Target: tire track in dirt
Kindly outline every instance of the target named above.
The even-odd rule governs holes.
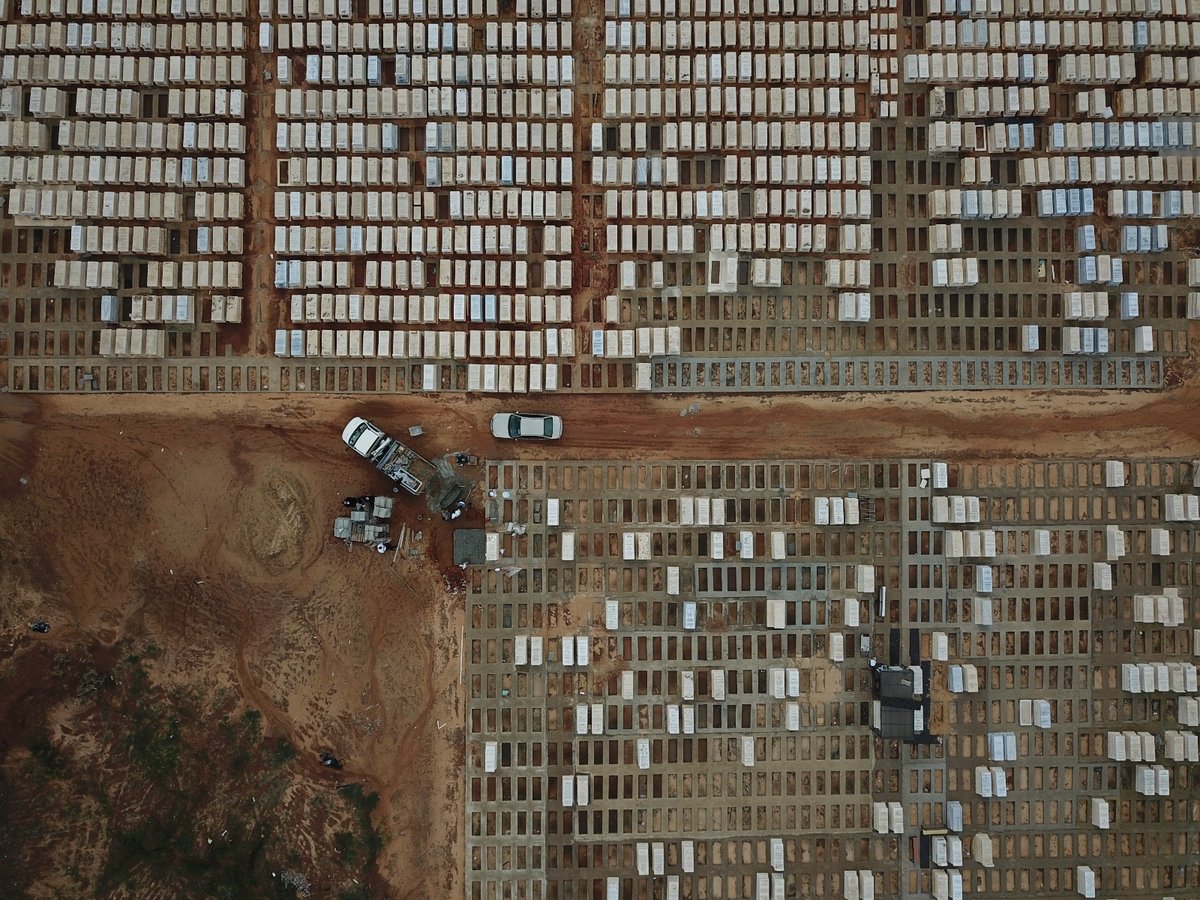
[[[461,772],[449,763],[450,759],[432,722],[439,698],[434,686],[440,630],[436,618],[436,578],[425,564],[387,581],[390,591],[379,594],[366,612],[373,623],[369,636],[369,699],[383,711],[379,727],[366,745],[365,764],[380,795],[379,819],[388,829],[388,845],[383,866],[395,897],[429,896],[432,888],[444,875],[447,849],[457,852],[453,839],[447,847],[432,837],[434,824],[443,812],[437,805],[456,784]],[[457,807],[453,812],[455,838],[462,822]]]
[[[291,741],[295,731],[294,724],[288,715],[280,709],[253,676],[246,658],[246,647],[248,640],[245,635],[241,635],[236,642],[234,656],[237,678],[244,699],[260,711],[269,724],[277,737],[284,737]]]
[[[1200,407],[1200,384],[1194,383],[1163,393],[1042,393],[1000,392],[972,395],[937,393],[893,395],[734,397],[631,395],[575,395],[521,404],[533,411],[565,412],[566,434],[562,441],[535,445],[496,441],[489,434],[488,419],[512,401],[462,396],[449,408],[443,398],[408,395],[396,397],[305,397],[305,419],[300,420],[275,396],[241,395],[190,398],[186,417],[162,396],[112,396],[103,404],[91,395],[64,395],[38,399],[49,419],[121,416],[121,421],[151,420],[161,428],[213,418],[236,422],[244,429],[282,428],[298,453],[328,463],[333,459],[309,442],[308,434],[334,451],[340,447],[338,431],[347,417],[358,412],[395,431],[409,423],[438,423],[435,440],[449,447],[471,447],[477,454],[494,458],[581,458],[632,454],[657,459],[703,456],[774,459],[788,457],[902,457],[945,453],[993,457],[1067,457],[1085,452],[1097,456],[1181,456],[1200,445],[1200,421],[1179,412]],[[695,401],[701,405],[698,414],[681,418],[680,411]]]
[[[19,397],[15,395],[0,395],[0,496],[12,496],[22,487],[19,479],[32,467],[37,449],[37,431],[41,408],[31,397]]]
[[[285,739],[298,751],[302,751],[305,741],[301,739],[307,732],[291,719],[289,714],[278,706],[252,674],[246,655],[247,640],[244,636],[237,639],[234,655],[237,680],[243,699],[261,713],[270,729],[263,729],[275,737]],[[368,773],[354,771],[348,768],[339,772],[324,767],[313,755],[301,752],[297,761],[311,777],[326,779],[333,778],[342,783],[354,780],[375,781]]]
[[[122,433],[113,436],[102,424],[92,424],[81,421],[73,421],[65,427],[55,422],[51,427],[52,432],[63,430],[71,432],[62,438],[68,442],[78,442],[79,436],[74,432],[82,432],[93,435],[100,441],[117,450],[126,450],[137,456],[160,476],[178,501],[182,503],[183,499],[174,481],[155,460],[154,456],[150,451],[140,449],[134,443],[135,438],[132,433],[127,437]],[[142,438],[139,443],[143,445],[154,443]],[[160,454],[165,448],[160,445]]]
[[[407,728],[404,736],[396,747],[395,754],[397,767],[392,776],[399,781],[405,780],[405,774],[400,766],[402,760],[413,757],[416,753],[418,740],[428,721],[435,699],[433,684],[434,663],[431,650],[424,644],[420,644],[422,667],[425,671],[425,679],[422,686],[421,704]]]

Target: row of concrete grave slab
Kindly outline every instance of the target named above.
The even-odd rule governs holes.
[[[162,149],[174,152],[193,151],[228,153],[244,153],[246,138],[245,126],[241,122],[192,119],[182,122],[168,123],[160,132],[150,128],[148,132],[152,140],[161,136]],[[55,140],[64,123],[55,132],[42,122],[6,119],[0,125],[0,144],[17,149],[47,152],[52,150],[51,142]],[[72,146],[87,149],[94,147],[93,125],[106,130],[111,127],[120,135],[120,125],[113,121],[104,123],[92,122],[85,126],[75,123],[67,126]],[[122,112],[115,101],[111,104],[100,103],[92,110],[78,111],[76,115],[132,115],[132,111]],[[230,176],[227,183],[243,184],[239,170]],[[183,108],[183,96],[179,95],[180,115],[184,115]],[[149,149],[143,146],[128,149]],[[132,127],[134,123],[122,123]],[[231,169],[236,168],[231,160]]]
[[[101,296],[99,320],[105,324],[115,325],[125,321],[141,324],[191,325],[197,322],[196,298],[192,295],[155,295],[137,294],[127,298],[112,294],[106,294]],[[210,298],[210,321],[217,324],[240,323],[242,318],[243,298],[239,295],[214,295]]]
[[[1174,15],[1187,16],[1187,0],[1074,0],[1065,4],[1059,3],[1054,0],[1031,0],[1022,6],[1015,0],[930,0],[929,15],[957,14],[962,15],[975,14],[981,16],[1011,16],[1027,13],[1040,16],[1048,14],[1055,15],[1065,13],[1071,16],[1093,17],[1139,16],[1149,14]]]
[[[89,55],[99,82],[136,83],[129,66],[143,75],[148,71],[142,67],[149,65],[151,75],[160,64],[141,62],[148,57],[126,55],[121,51],[172,51],[178,55],[153,57],[162,60],[161,66],[179,74],[171,80],[183,83],[201,83],[196,51],[218,53],[244,50],[246,45],[246,25],[239,21],[214,21],[161,24],[146,23],[147,29],[139,28],[140,23],[74,22],[53,21],[0,24],[0,41],[5,46],[31,50],[68,50],[72,51],[113,50],[112,54]],[[209,73],[208,82],[214,81],[214,75]]]
[[[8,192],[10,214],[16,219],[35,223],[39,220],[53,220],[56,224],[74,226],[76,219],[143,219],[151,221],[182,222],[184,199],[182,192],[168,191],[74,189],[69,187],[17,187]],[[188,181],[196,181],[184,170],[181,179],[185,188]],[[130,166],[127,176],[130,185],[134,184],[134,169]],[[41,172],[34,176],[41,179],[48,174],[53,178],[56,174]],[[85,185],[91,181],[90,173],[82,180]],[[10,178],[21,173],[10,172]]]
[[[51,183],[60,180],[72,180],[82,185],[79,189],[61,186],[12,188],[9,202],[16,208],[15,216],[33,219],[128,218],[180,221],[183,215],[178,192],[86,190],[89,185],[124,184],[130,186],[152,185],[183,188],[197,188],[195,212],[196,219],[241,219],[245,199],[240,192],[208,191],[207,187],[244,186],[244,170],[237,159],[186,156],[181,158],[94,156],[41,156],[33,157],[7,157],[1,173],[10,181]],[[118,128],[102,128],[94,121],[85,142],[76,141],[78,149],[139,150],[137,131],[114,138],[114,145],[105,146],[105,134],[118,135]]]
[[[572,321],[572,301],[570,295],[505,294],[376,295],[372,294],[311,293],[292,295],[290,302],[290,319],[294,323],[338,322],[355,323],[431,324],[456,322],[477,324],[568,323]]]
[[[543,36],[539,33],[533,37],[540,46],[489,53],[443,53],[438,49],[389,51],[387,60],[395,65],[394,78],[396,86],[508,86],[553,87],[574,84],[574,60],[571,55],[545,52],[553,49],[541,43]],[[356,53],[322,53],[310,52],[301,57],[280,56],[276,72],[280,85],[289,85],[295,80],[314,85],[351,87],[356,86],[383,86],[383,55]],[[400,29],[400,34],[393,35],[393,43],[401,43],[409,37]],[[296,78],[296,70],[302,62],[303,77]],[[552,43],[560,43],[556,33]]]
[[[681,329],[677,326],[643,326],[636,329],[594,329],[591,333],[591,356],[604,359],[664,356],[675,356],[681,353]]]
[[[301,153],[279,160],[279,187],[327,186],[397,186],[411,183],[411,162],[407,157],[359,155],[339,155],[332,157],[320,154],[307,155]],[[397,149],[393,146],[384,149],[391,153]]]
[[[98,253],[141,254],[159,255],[166,252],[169,246],[168,228],[152,226],[89,226],[73,225],[71,229],[70,250],[87,256]],[[241,255],[243,248],[241,226],[198,226],[195,230],[197,252],[203,254],[211,253],[218,255],[228,254]]]
[[[80,15],[91,16],[98,13],[103,17],[111,16],[118,19],[122,17],[151,16],[179,21],[204,18],[244,18],[247,9],[245,0],[143,0],[133,3],[124,3],[113,0],[28,0],[22,7],[23,15],[35,18],[53,17],[59,20],[65,15],[74,20]]]
[[[138,50],[152,51],[168,49],[175,41],[185,42],[188,36],[179,26],[130,21],[118,39],[131,44],[122,52],[106,55],[48,53],[41,57],[45,62],[44,80],[48,85],[39,87],[39,108],[29,107],[32,115],[51,115],[59,108],[52,92],[58,90],[69,99],[69,92],[56,86],[77,81],[96,84],[89,92],[94,95],[109,85],[153,85],[160,88],[175,85],[193,85],[212,86],[212,90],[188,91],[195,97],[226,97],[230,107],[240,109],[244,99],[241,90],[229,86],[245,84],[245,62],[242,56],[225,55],[228,51],[238,49],[234,34],[225,22],[201,29],[201,42],[207,41],[222,53],[200,56],[170,55],[139,55]],[[83,47],[77,37],[73,47],[69,23],[65,42],[53,31],[63,23],[50,23],[50,38],[39,49],[105,49],[99,46]],[[19,62],[19,56],[0,64],[0,74],[23,75],[27,65]],[[170,97],[177,96],[173,91],[168,94],[169,107],[176,115],[183,110]],[[180,49],[195,51],[195,46],[188,46]],[[84,111],[77,100],[76,111]],[[116,110],[105,110],[111,116]]]
[[[865,219],[870,217],[869,191],[864,189],[759,188],[751,193],[752,213],[760,222],[721,222],[744,218],[739,211],[742,192],[731,189],[695,190],[610,190],[605,192],[606,209],[610,215],[668,218],[675,209],[682,216],[706,221],[719,220],[710,225],[662,226],[613,225],[619,230],[611,234],[636,235],[639,227],[650,228],[643,234],[654,241],[677,241],[681,247],[695,242],[697,234],[707,233],[711,241],[722,240],[729,246],[710,249],[754,249],[756,243],[793,250],[798,249],[802,222],[766,222],[767,218],[790,219]],[[839,238],[841,249],[869,251],[869,244],[857,242],[857,229],[847,230],[817,222],[804,234],[811,237],[813,249],[821,242],[832,247]],[[751,239],[760,227],[762,237]]]
[[[1137,623],[1156,624],[1172,627],[1183,625],[1187,621],[1185,599],[1180,593],[1178,587],[1171,586],[1162,588],[1162,594],[1136,594],[1133,598],[1133,621]]]
[[[574,357],[574,332],[570,329],[559,329],[508,331],[486,330],[458,331],[427,331],[315,329],[278,329],[275,334],[275,355],[283,357],[356,357],[421,360],[436,359],[464,361],[470,359],[569,359]]]
[[[679,296],[679,286],[665,284],[665,265],[660,259],[649,263],[649,274],[647,264],[634,262],[630,270],[622,273],[622,291],[632,293],[647,286],[665,290],[663,294]],[[714,226],[710,245],[723,253],[728,242],[737,245],[739,238],[769,252],[779,252],[774,240],[782,234],[776,224],[741,230],[740,226],[729,226],[730,241],[721,240],[722,226]],[[609,236],[612,248],[619,246],[623,252],[642,252],[645,246],[652,246],[663,237],[663,226],[631,226],[627,230],[622,227],[619,240],[616,226],[609,226]],[[757,257],[749,261],[749,284],[756,288],[774,289],[782,286],[784,278],[784,260],[779,257]],[[728,259],[728,265],[721,263],[715,265],[713,275],[722,278],[720,283],[709,286],[709,293],[733,293],[736,287],[738,261],[735,254]],[[836,279],[840,284],[843,261],[848,280],[859,281],[859,274],[852,266],[853,260],[834,260],[829,263],[831,273],[836,269]],[[813,240],[812,226],[801,226],[801,242]],[[668,226],[665,230],[668,245],[678,235]],[[607,321],[620,322],[619,312],[613,312]],[[610,300],[619,303],[621,298],[610,294]],[[688,228],[684,243],[694,232]],[[685,252],[694,252],[694,246]]]
[[[348,148],[350,136],[357,132],[347,123],[334,121],[342,114],[353,114],[356,118],[393,119],[418,119],[450,116],[531,117],[550,119],[568,119],[574,114],[575,92],[571,87],[516,87],[497,90],[483,88],[366,86],[362,87],[278,89],[277,101],[283,105],[280,114],[283,119],[305,117],[322,119],[335,127],[335,132]],[[453,128],[439,128],[437,123],[431,123],[436,135],[454,134]],[[446,152],[454,150],[454,145],[440,143],[432,149]],[[295,133],[289,127],[287,134]]]
[[[242,287],[242,262],[230,260],[206,260],[175,262],[153,260],[146,263],[147,271],[144,288],[189,289],[229,288],[238,289]],[[112,290],[118,288],[119,265],[115,260],[65,260],[54,263],[53,283],[55,287],[78,290]]]
[[[525,254],[530,253],[530,229],[526,226],[490,225],[405,226],[371,225],[275,225],[275,248],[277,253],[313,255],[355,255],[367,253],[411,253],[420,255],[441,252],[476,255]],[[572,226],[548,224],[539,229],[545,255],[564,255],[571,251]]]
[[[1108,731],[1106,739],[1107,758],[1117,762],[1139,762],[1152,763],[1156,762],[1157,744],[1156,737],[1152,732],[1124,731]],[[1165,730],[1163,734],[1163,749],[1165,757],[1170,761],[1183,762],[1200,762],[1200,747],[1195,733],[1175,730]]]
[[[463,33],[468,18],[486,18],[482,42],[487,50],[541,48],[555,49],[552,34],[570,34],[573,0],[517,0],[514,10],[515,20],[500,19],[499,0],[463,0],[450,4],[417,0],[368,0],[362,12],[371,24],[348,21],[355,16],[355,5],[346,0],[323,0],[315,4],[310,0],[268,0],[260,3],[260,12],[267,18],[273,9],[282,21],[294,18],[308,21],[280,23],[279,34],[295,35],[294,25],[300,25],[302,38],[294,47],[312,46],[332,52],[418,49],[470,50],[474,45],[470,31]]]
[[[865,94],[849,87],[773,88],[737,89],[729,87],[712,86],[674,89],[646,88],[606,88],[604,92],[604,116],[609,119],[648,118],[652,110],[670,107],[677,107],[680,149],[688,149],[684,141],[690,132],[694,145],[711,143],[713,148],[754,149],[754,143],[750,138],[756,131],[752,124],[729,121],[754,116],[812,119],[858,119]],[[794,124],[798,135],[816,128],[818,124],[801,120]],[[664,104],[659,94],[670,90],[674,93],[673,101]],[[706,117],[709,124],[685,122],[688,117]],[[801,142],[798,147],[808,149],[814,145]],[[828,123],[837,129],[840,123]],[[856,128],[864,122],[852,123]]]
[[[629,18],[633,16],[674,19],[691,16],[702,18],[734,18],[737,14],[737,5],[731,0],[605,0],[604,13],[607,17]],[[755,0],[750,10],[758,17],[782,17],[788,21],[800,17],[807,20],[827,16],[851,15],[865,11],[866,6],[862,0]],[[871,8],[879,6],[878,0],[872,0]]]
[[[1061,51],[1106,49],[1134,51],[1191,48],[1197,23],[1170,18],[1135,21],[1099,21],[1100,10],[1066,12],[1066,17],[1024,18],[1012,8],[1016,4],[1008,2],[1004,11],[995,18],[964,16],[947,19],[931,18],[926,35],[927,47],[982,47],[1000,49]],[[1124,62],[1117,74],[1129,80]],[[1180,4],[1182,17],[1188,16],[1187,3]],[[1130,58],[1132,67],[1133,53],[1122,53],[1120,59]]]
[[[690,50],[715,52],[697,54],[695,58],[718,60],[694,80],[725,80],[737,82],[769,79],[778,81],[786,77],[782,68],[768,70],[764,62],[756,65],[755,57],[766,58],[764,50],[787,51],[811,61],[799,73],[801,80],[824,79],[827,68],[834,70],[828,75],[830,80],[849,80],[854,74],[842,75],[839,70],[843,60],[853,60],[857,51],[896,49],[871,31],[871,20],[863,8],[821,18],[800,13],[797,18],[786,17],[781,21],[745,21],[706,19],[703,12],[684,12],[665,21],[638,21],[621,12],[605,15],[604,46],[608,52],[665,51],[662,61],[688,59]],[[758,54],[729,52],[727,48],[749,47],[762,48]],[[829,51],[817,55],[814,50]],[[651,52],[651,58],[661,55]]]
[[[1159,662],[1125,663],[1121,664],[1121,681],[1122,689],[1130,694],[1151,693],[1187,693],[1194,694],[1197,690],[1197,668],[1193,663],[1175,661]]]
[[[534,283],[527,260],[437,259],[437,254],[430,254],[428,273],[426,257],[391,259],[367,259],[363,265],[364,276],[360,279],[353,275],[354,263],[349,260],[322,259],[318,260],[276,259],[274,282],[276,288],[339,288],[344,290],[360,287],[370,290],[410,290],[436,286],[442,288],[476,289],[501,288],[562,290],[571,288],[573,265],[570,260],[546,260],[542,265],[541,284]]]
[[[471,392],[520,394],[558,391],[561,387],[560,366],[552,364],[472,364],[465,365],[466,387],[449,386],[451,390],[464,389]],[[424,363],[419,366],[419,381],[413,388],[428,392],[443,390],[441,365]]]
[[[101,357],[135,357],[162,358],[166,352],[165,330],[150,328],[113,328],[100,331],[100,345],[99,349]]]
[[[673,91],[688,90],[690,84],[776,85],[769,90],[778,91],[779,101],[770,112],[777,112],[784,104],[793,102],[785,92],[796,88],[786,87],[794,83],[847,82],[862,82],[878,76],[881,70],[896,72],[895,59],[882,60],[867,53],[836,53],[818,55],[786,49],[782,52],[777,44],[772,52],[732,49],[707,53],[681,50],[665,53],[632,52],[627,48],[612,48],[605,54],[604,83],[611,86],[658,85],[665,95]],[[895,43],[895,33],[880,33],[880,26],[868,25],[870,40],[877,44]],[[806,100],[796,97],[795,104],[803,104]],[[652,42],[654,31],[652,27],[648,32]]]
[[[1113,311],[1109,291],[1068,291],[1063,294],[1063,314],[1065,319],[1081,321],[1097,321],[1109,318]],[[1136,318],[1139,311],[1138,294],[1134,292],[1122,292],[1120,296],[1119,313],[1122,319]]]
[[[431,191],[340,190],[336,191],[277,191],[274,199],[275,215],[279,221],[314,219],[349,219],[371,223],[390,223],[421,222],[432,217],[437,207],[437,195]],[[490,199],[489,208],[493,218],[568,219],[572,213],[571,192],[508,189],[474,193],[477,200],[487,195]],[[440,232],[437,228],[409,226],[409,230],[392,233],[409,236],[408,246],[416,235],[423,240],[414,250],[432,252],[440,248]],[[307,147],[326,143],[317,136],[323,131],[319,123],[305,122],[298,140]],[[439,237],[435,245],[424,241],[425,232]],[[314,139],[311,143],[302,135],[311,125]]]
[[[789,153],[782,122],[753,124],[751,138],[757,149],[777,151],[767,156],[748,157],[732,154],[724,156],[723,168],[727,183],[773,185],[871,184],[870,157],[864,154],[827,155],[820,153]],[[603,135],[593,133],[592,184],[649,188],[680,185],[685,159],[675,155],[629,156],[628,152],[645,152],[646,147],[635,147],[619,156],[605,154]],[[606,215],[638,213],[641,218],[648,215],[658,218],[668,215],[673,202],[677,210],[679,195],[675,192],[649,189],[632,193],[605,191]],[[778,189],[754,191],[752,201],[759,214],[782,215],[784,196]],[[680,146],[677,124],[663,128],[673,133],[665,135],[663,154],[692,151],[690,133],[686,145]],[[648,125],[643,122],[621,124],[620,131],[630,130],[635,137],[633,144],[644,140]]]

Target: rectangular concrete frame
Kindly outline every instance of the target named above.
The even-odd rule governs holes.
[[[499,535],[499,557],[470,572],[465,651],[468,706],[466,744],[467,897],[604,895],[608,877],[618,878],[621,897],[657,897],[673,876],[687,896],[754,897],[760,873],[783,874],[788,896],[841,897],[845,871],[872,870],[878,897],[922,897],[932,890],[931,870],[914,864],[909,839],[946,826],[946,801],[963,804],[964,880],[974,894],[1055,898],[1074,896],[1077,864],[1093,867],[1100,896],[1161,898],[1169,879],[1196,884],[1200,841],[1187,765],[1158,758],[1170,771],[1171,795],[1149,798],[1133,793],[1133,767],[1108,760],[1104,738],[1110,729],[1161,732],[1177,728],[1176,694],[1131,695],[1120,690],[1121,663],[1135,659],[1193,662],[1195,524],[1164,521],[1164,495],[1194,491],[1187,462],[1128,462],[1125,486],[1107,489],[1103,462],[949,463],[945,490],[925,478],[930,460],[855,461],[499,462],[487,465],[488,531]],[[945,635],[948,660],[931,662],[932,726],[942,742],[918,747],[881,742],[869,728],[870,658],[899,663],[932,659],[934,635]],[[1134,624],[1132,596],[1172,585],[1190,599],[1180,627]],[[947,530],[993,529],[997,555],[989,560],[946,557]],[[864,513],[859,526],[813,526],[814,498],[856,496]],[[800,670],[799,730],[787,731],[786,700],[772,697],[772,667]],[[1092,589],[1093,563],[1105,560],[1108,525],[1124,530],[1129,553],[1113,563],[1114,591]],[[979,498],[979,523],[933,523],[937,496]],[[873,598],[856,593],[855,567],[869,564],[888,593],[887,619],[878,619]],[[1007,798],[986,800],[975,794],[974,771],[980,765],[1006,768]],[[992,625],[977,624],[976,565],[993,567]],[[904,835],[875,833],[872,815],[874,802],[901,804]],[[1021,699],[1049,699],[1051,729],[1019,725]],[[948,667],[977,665],[978,693],[948,693]],[[1015,733],[1016,762],[996,763],[988,757],[988,733]],[[642,844],[663,846],[664,875],[638,875]],[[562,637],[589,637],[589,661],[562,665]],[[988,834],[995,848],[993,869],[973,863],[969,850],[974,834]],[[1113,826],[1102,832],[1088,820],[1093,797],[1112,800]],[[649,533],[650,559],[625,559],[625,533]],[[694,734],[675,732],[686,683],[693,693]],[[1149,556],[1150,527],[1169,529],[1173,555]],[[563,778],[570,778],[574,803],[579,776],[587,778],[588,805],[563,807]],[[786,600],[787,627],[767,628],[768,601]],[[543,639],[541,665],[516,664],[535,636]],[[743,530],[754,534],[753,560],[740,560],[735,544]],[[845,663],[829,662],[833,634],[845,634]],[[846,598],[860,603],[861,627],[845,626]],[[484,773],[484,746],[497,741],[498,769]],[[786,559],[771,560],[774,531],[785,532]],[[724,561],[712,560],[712,531],[724,531]],[[783,872],[772,871],[771,841],[782,840]],[[725,672],[725,701],[710,695],[718,668]],[[684,840],[693,841],[694,873],[682,870]],[[700,498],[710,499],[708,524],[694,524]],[[724,526],[711,524],[712,499],[725,505]],[[696,603],[696,630],[685,630],[685,604]],[[1049,532],[1051,554],[1034,556],[1042,530]],[[602,734],[593,734],[592,703],[603,708]],[[649,768],[639,767],[639,739],[649,740]],[[546,525],[551,498],[559,501],[559,525]],[[607,630],[610,601],[617,603],[617,628]],[[571,540],[575,560],[563,562],[563,541]],[[678,567],[678,594],[671,595],[670,567]],[[632,677],[633,699],[622,699],[623,680]],[[507,532],[510,521],[527,526],[522,537]],[[693,525],[679,524],[690,497]],[[742,764],[747,737],[755,765]]]

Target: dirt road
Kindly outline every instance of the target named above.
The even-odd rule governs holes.
[[[459,637],[464,603],[446,579],[448,538],[434,533],[422,507],[400,504],[399,519],[438,548],[437,559],[384,556],[336,543],[329,534],[342,497],[383,488],[371,469],[341,448],[338,430],[350,415],[364,415],[397,432],[419,423],[428,433],[414,442],[426,457],[467,448],[484,457],[665,458],[894,457],[1200,456],[1200,386],[1190,384],[1165,394],[1092,395],[884,396],[802,399],[700,399],[698,412],[681,415],[693,398],[610,397],[537,398],[519,408],[563,413],[566,439],[548,445],[497,442],[487,433],[490,414],[512,404],[496,399],[445,397],[68,396],[28,398],[0,395],[0,532],[8,536],[0,557],[0,572],[10,599],[0,611],[0,667],[10,667],[39,640],[67,649],[89,643],[110,646],[131,635],[163,648],[156,676],[223,688],[261,710],[267,730],[294,743],[314,780],[329,776],[315,762],[318,751],[330,748],[344,760],[343,780],[361,780],[382,794],[377,819],[387,833],[381,868],[394,896],[461,896],[462,842],[461,789],[463,695],[459,680]],[[36,615],[53,621],[49,636],[33,636],[25,626]]]
[[[142,396],[114,395],[63,395],[30,400],[4,397],[7,414],[25,425],[123,420],[151,427],[160,422],[167,428],[201,427],[216,420],[235,435],[282,434],[292,447],[312,458],[337,458],[336,428],[351,415],[364,415],[395,431],[419,423],[429,432],[416,445],[426,456],[467,447],[484,456],[497,458],[642,456],[648,458],[892,457],[929,455],[990,458],[1077,456],[1083,455],[1180,456],[1200,449],[1200,424],[1192,413],[1200,407],[1200,380],[1165,393],[1073,394],[998,392],[986,394],[874,394],[840,397],[698,399],[600,395],[557,398],[545,395],[526,401],[440,395],[365,398],[232,395]],[[510,409],[561,413],[566,421],[563,441],[546,444],[498,441],[489,436],[488,421],[493,412]],[[697,414],[681,415],[694,401],[700,406]]]

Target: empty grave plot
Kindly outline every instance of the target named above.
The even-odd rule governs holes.
[[[1200,472],[1193,462],[946,463],[933,459],[850,462],[495,462],[487,465],[486,563],[470,569],[465,639],[467,892],[469,897],[921,897],[984,896],[1160,898],[1196,890],[1200,875],[1194,775],[1200,714],[1195,659],[1200,647],[1195,591]]]
[[[1195,261],[1195,7],[1180,0],[1089,4],[808,0],[516,0],[365,0],[30,0],[0,9],[4,48],[0,79],[0,342],[11,390],[453,391],[522,395],[573,391],[752,392],[1024,388],[1162,388],[1170,359],[1187,354],[1187,320],[1200,314],[1200,262]]]

